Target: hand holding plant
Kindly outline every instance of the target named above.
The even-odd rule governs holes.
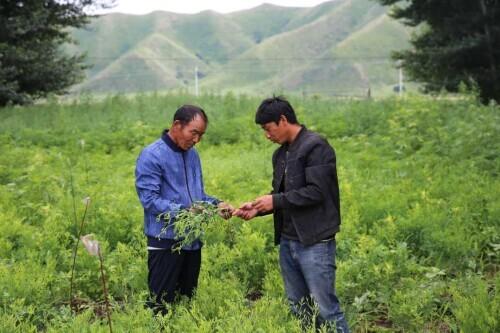
[[[175,214],[174,228],[177,242],[172,250],[179,251],[183,248],[182,247],[190,245],[198,239],[202,238],[206,230],[211,223],[216,222],[219,218],[229,219],[232,215],[234,208],[229,204],[222,202],[217,206],[204,202],[195,202],[189,209],[181,210]],[[166,214],[158,216],[167,222],[170,220],[170,214]],[[163,233],[166,227],[166,225],[162,231]]]
[[[231,205],[225,202],[222,202],[218,204],[219,213],[218,211],[218,214],[224,219],[230,219],[232,216],[234,211],[234,207]]]

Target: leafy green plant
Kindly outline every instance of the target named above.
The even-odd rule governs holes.
[[[500,312],[500,297],[499,293],[500,281],[499,277],[494,278],[491,286],[480,278],[471,276],[469,278],[456,281],[451,287],[450,290],[453,300],[451,305],[451,309],[456,320],[456,324],[459,332],[497,332],[500,327],[500,322],[499,318]]]
[[[174,228],[176,235],[176,240],[178,240],[173,248],[174,251],[180,251],[185,246],[191,245],[195,241],[203,237],[207,228],[213,223],[220,220],[220,210],[217,206],[204,202],[196,202],[188,209],[183,209],[173,214],[168,213],[159,215],[156,222],[160,222],[163,220],[165,224],[159,236],[166,231],[169,222],[174,218]]]

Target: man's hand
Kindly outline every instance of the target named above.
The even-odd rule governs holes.
[[[232,215],[235,216],[239,217],[245,220],[249,220],[253,218],[258,214],[258,210],[254,208],[253,209],[252,202],[247,202],[242,204],[239,208],[234,211],[233,211]]]
[[[233,206],[229,204],[224,202],[220,202],[218,205],[219,213],[220,216],[226,220],[232,217],[235,209],[234,208]]]
[[[188,211],[194,214],[202,214],[205,210],[206,209],[202,205],[198,203],[194,203],[191,207],[189,207]]]
[[[255,199],[252,203],[253,208],[260,212],[269,212],[273,210],[273,200],[272,195],[265,195]]]

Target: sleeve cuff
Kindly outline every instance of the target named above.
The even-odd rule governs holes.
[[[277,194],[273,194],[272,196],[273,204],[273,208],[276,209],[280,209],[285,208],[285,200],[286,200],[282,192]]]

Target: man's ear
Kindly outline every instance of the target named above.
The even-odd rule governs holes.
[[[172,128],[182,129],[180,128],[182,128],[182,124],[180,120],[175,120],[172,124]]]
[[[288,121],[285,115],[281,115],[280,118],[280,122],[283,122],[283,125],[287,125],[288,123]]]

